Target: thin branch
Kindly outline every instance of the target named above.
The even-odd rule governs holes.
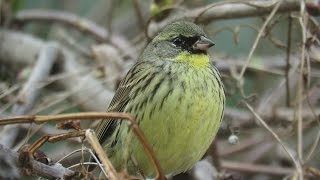
[[[197,8],[189,9],[173,8],[179,10],[175,13],[173,13],[164,21],[157,23],[156,29],[160,29],[167,25],[168,23],[176,21],[180,19],[195,19],[197,23],[202,24],[207,24],[215,20],[237,19],[241,18],[265,16],[270,14],[273,10],[275,5],[279,4],[274,1],[270,1],[240,0],[238,2],[235,0],[231,0],[229,1],[213,3],[206,6]],[[281,13],[296,12],[300,10],[300,3],[296,1],[282,0],[283,2],[279,7],[277,13]],[[315,16],[320,15],[320,7],[312,3],[307,3],[308,10]],[[150,34],[148,28],[145,30],[146,38],[154,35],[157,30],[153,30]],[[150,26],[148,24],[151,22],[151,18],[147,23],[146,27]]]
[[[130,50],[132,47],[129,42],[122,37],[114,34],[108,39],[109,33],[105,29],[93,22],[83,17],[80,17],[74,14],[66,12],[61,11],[49,10],[41,10],[35,9],[31,10],[27,10],[19,11],[15,17],[15,21],[22,23],[25,23],[29,21],[37,21],[50,23],[55,22],[64,24],[75,28],[82,32],[90,35],[99,42],[105,42],[110,39],[110,43],[121,50],[121,54],[122,53],[130,59],[135,59],[137,56],[135,52]]]
[[[290,105],[290,92],[289,77],[290,63],[291,47],[291,35],[292,25],[292,21],[293,21],[291,16],[289,14],[288,19],[288,26],[287,39],[286,56],[286,67],[285,71],[286,83],[286,104],[288,108]]]
[[[300,15],[298,19],[301,27],[301,36],[302,38],[300,63],[299,72],[300,72],[299,76],[296,96],[297,104],[296,109],[297,107],[297,150],[299,159],[302,164],[303,162],[303,130],[302,126],[303,126],[301,111],[302,111],[302,105],[304,89],[305,89],[304,84],[304,78],[305,58],[306,38],[307,33],[306,29],[307,25],[305,19],[306,13],[305,4],[303,0],[300,1],[301,4],[300,7]],[[303,174],[302,173],[300,179],[304,178],[303,177]]]
[[[115,9],[115,5],[116,1],[114,0],[109,0],[108,3],[108,7],[106,7],[107,11],[106,9],[107,14],[106,17],[106,30],[107,28],[108,36],[105,38],[108,40],[110,40],[112,36],[113,31],[112,30],[112,25],[114,14]]]
[[[303,171],[302,167],[300,163],[294,156],[287,148],[283,143],[281,139],[278,136],[265,122],[256,112],[247,102],[244,102],[244,103],[247,107],[253,114],[256,118],[261,123],[264,128],[266,128],[277,141],[282,147],[289,157],[290,157],[296,168],[296,170],[299,176],[300,180],[303,180]]]
[[[190,11],[186,14],[184,14],[184,17],[189,18],[193,18],[198,17],[196,21],[202,24],[205,24],[214,20],[236,19],[241,18],[251,17],[264,16],[270,14],[274,8],[275,4],[273,3],[276,1],[254,1],[256,0],[248,1],[244,1],[242,0],[237,3],[227,4],[229,3],[224,3],[220,5],[211,8],[207,8],[212,6],[212,4],[205,7],[201,7]],[[296,12],[300,10],[300,5],[299,1],[284,0],[278,10],[278,13]],[[320,7],[312,3],[307,3],[307,9],[312,15],[316,16],[320,14]],[[197,16],[205,11],[200,17]]]
[[[46,178],[50,178],[48,179],[54,178],[63,179],[68,177],[72,177],[74,174],[74,172],[70,170],[65,168],[59,164],[56,164],[52,166],[49,166],[34,160],[31,160],[32,165],[33,169],[33,174]],[[13,151],[10,149],[5,147],[4,145],[0,144],[0,151],[3,152],[8,156],[13,159],[13,160],[17,165],[19,162],[19,155],[17,152]]]
[[[315,155],[317,147],[318,147],[320,140],[320,130],[319,130],[315,140],[310,149],[310,151],[309,151],[305,160],[306,162],[310,161],[313,156]]]
[[[142,10],[141,11],[141,7],[140,0],[132,0],[134,7],[135,12],[138,20],[138,24],[141,30],[144,30],[145,22],[145,21]]]
[[[41,89],[38,88],[42,82],[46,80],[49,75],[54,63],[57,59],[59,54],[59,50],[58,49],[57,44],[49,43],[41,49],[37,62],[33,69],[33,72],[21,91],[20,91],[18,96],[20,97],[19,101],[20,103],[15,105],[13,108],[13,114],[17,115],[21,115],[26,113],[31,110],[32,106],[33,107],[36,100],[40,93]]]
[[[279,81],[279,83],[275,85],[271,88],[269,88],[273,90],[270,94],[267,90],[266,92],[262,97],[257,107],[257,112],[264,115],[267,114],[272,114],[272,111],[275,109],[275,107],[285,100],[284,99],[286,92],[285,83],[286,81],[284,77],[283,79]],[[298,68],[299,64],[299,59],[293,58],[291,60],[291,67],[289,73],[290,78],[291,80],[290,84],[290,88],[294,88],[298,82],[298,73],[296,72]],[[295,116],[290,116],[293,117]]]
[[[291,108],[278,107],[272,110],[272,112],[262,113],[261,116],[263,116],[265,120],[266,121],[275,120],[275,119],[279,122],[284,121],[293,123],[295,119],[294,114],[295,114],[295,110]],[[240,127],[245,126],[253,123],[254,121],[254,117],[249,111],[241,110],[233,108],[226,108],[225,111],[225,119],[236,119],[238,124]],[[301,114],[303,119],[314,119],[314,115],[315,114],[313,113],[320,114],[320,108],[314,109],[314,113],[311,110],[307,108],[306,109],[302,109]]]
[[[256,48],[260,39],[264,33],[264,31],[271,20],[274,16],[278,10],[280,6],[281,5],[283,0],[279,0],[272,10],[268,17],[264,23],[259,31],[258,35],[257,35],[253,45],[246,60],[246,62],[242,69],[238,78],[241,79],[242,79],[249,63]]]
[[[49,10],[48,9],[44,10],[32,9],[34,10],[23,10],[18,12],[15,17],[15,21],[19,22],[20,23],[24,23],[30,21],[41,21],[50,23],[51,22],[58,22],[75,28],[79,30],[84,33],[86,33],[93,36],[97,41],[102,42],[106,40],[108,36],[108,32],[107,32],[101,27],[95,23],[84,18],[83,18],[71,13],[59,11]]]
[[[278,176],[282,176],[289,175],[294,173],[294,169],[288,168],[279,167],[264,165],[255,164],[235,162],[224,160],[220,163],[222,164],[222,168],[230,170],[239,171],[247,173],[260,173]]]
[[[161,180],[166,179],[164,175],[163,170],[160,165],[160,163],[156,157],[155,153],[151,146],[147,140],[142,130],[140,129],[133,116],[127,113],[109,112],[87,112],[85,113],[71,113],[67,114],[49,115],[30,115],[11,117],[4,118],[0,118],[0,126],[3,125],[12,124],[29,123],[42,124],[46,122],[59,121],[71,120],[84,119],[88,120],[95,119],[110,119],[117,120],[121,119],[129,121],[129,126],[143,146],[147,156],[155,169],[156,173],[156,179]]]
[[[94,149],[100,160],[104,166],[103,167],[104,173],[107,173],[108,176],[106,176],[112,180],[114,180],[119,179],[117,171],[114,168],[112,164],[107,156],[105,152],[102,148],[93,130],[87,129],[85,135],[93,149]]]
[[[1,99],[11,94],[15,91],[21,87],[19,86],[21,85],[17,84],[13,86],[8,89],[7,89],[3,92],[1,92],[0,96],[0,100]]]

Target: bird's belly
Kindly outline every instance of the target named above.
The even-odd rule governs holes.
[[[167,90],[164,89],[155,96],[153,106],[145,107],[143,116],[138,116],[139,120],[139,124],[153,148],[160,163],[166,174],[178,173],[190,169],[194,163],[198,161],[203,155],[212,141],[219,127],[222,110],[222,106],[219,102],[217,91],[211,91],[205,88],[199,88],[195,90],[190,89],[183,93],[180,89],[172,91],[170,95],[166,97],[165,101],[161,101],[164,97]],[[140,170],[147,176],[152,177],[154,173],[153,169],[140,143],[136,140],[132,140],[129,146],[128,145],[130,153],[137,163]]]

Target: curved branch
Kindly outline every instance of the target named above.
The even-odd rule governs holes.
[[[109,32],[102,27],[95,23],[83,17],[80,17],[74,14],[66,12],[53,10],[46,10],[32,9],[30,10],[23,10],[18,12],[14,18],[14,21],[21,23],[25,23],[31,21],[37,21],[49,23],[55,22],[64,24],[72,27],[77,29],[82,32],[90,35],[97,41],[101,43],[108,41],[121,50],[122,53],[132,59],[135,59],[137,55],[134,51],[130,51],[131,47],[132,47],[127,40],[120,36],[114,35],[114,34],[109,38]]]
[[[91,35],[98,41],[102,42],[106,40],[108,36],[108,32],[107,32],[101,27],[95,23],[84,18],[83,18],[71,13],[53,10],[42,10],[34,9],[32,10],[23,10],[18,12],[15,17],[15,21],[20,23],[24,23],[30,21],[36,21],[49,22],[47,23],[54,22],[58,22],[75,28],[83,32]]]
[[[211,4],[205,7],[201,7],[192,11],[186,15],[190,18],[198,17],[196,22],[203,23],[207,23],[213,20],[226,19],[234,19],[250,17],[263,16],[270,14],[276,4],[272,2],[268,1],[241,1],[237,3],[227,3],[227,0],[226,3],[211,8],[209,7],[215,4]],[[278,10],[278,13],[285,13],[292,12],[300,10],[300,2],[298,1],[284,0],[281,4]],[[309,13],[315,16],[320,15],[320,9],[319,5],[316,5],[312,3],[307,3],[306,5]],[[201,18],[197,16],[201,14]]]

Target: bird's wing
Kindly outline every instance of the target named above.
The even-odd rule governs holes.
[[[130,100],[130,93],[138,80],[142,70],[148,67],[149,66],[150,67],[148,63],[144,62],[141,62],[137,63],[132,67],[124,78],[120,83],[118,88],[110,104],[107,111],[110,112],[124,112],[124,111]],[[112,135],[118,125],[120,125],[121,121],[120,120],[104,119],[105,120],[101,120],[97,127],[96,131],[99,142],[102,143]]]

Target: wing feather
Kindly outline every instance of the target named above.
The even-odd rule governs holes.
[[[130,100],[130,94],[133,88],[139,80],[139,77],[141,77],[142,70],[151,67],[150,63],[144,62],[138,62],[131,68],[122,81],[121,81],[117,90],[107,110],[107,112],[124,112]],[[120,125],[122,121],[109,119],[104,119],[106,120],[101,120],[96,129],[96,133],[99,141],[100,143],[104,143],[114,132],[116,129],[116,127]]]

